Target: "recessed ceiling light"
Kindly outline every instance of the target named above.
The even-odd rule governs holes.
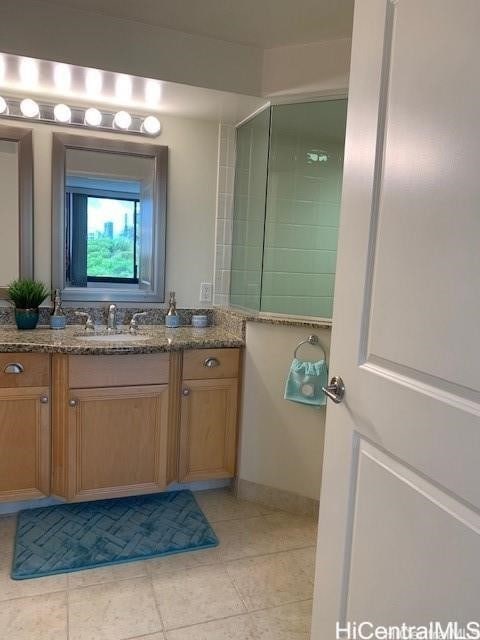
[[[21,101],[20,106],[21,113],[26,117],[33,118],[39,116],[39,105],[33,100],[28,98]]]
[[[151,135],[159,134],[161,128],[161,124],[159,120],[154,116],[147,116],[142,124],[142,130]]]
[[[114,117],[114,126],[118,128],[123,130],[127,130],[131,126],[132,120],[131,115],[127,112],[122,110],[116,113]]]
[[[71,121],[71,109],[67,105],[60,103],[62,104],[57,104],[54,108],[54,116],[56,120],[63,123],[67,123]]]
[[[87,125],[96,127],[101,125],[103,116],[101,112],[97,109],[92,107],[92,108],[87,109],[85,113],[84,120]]]

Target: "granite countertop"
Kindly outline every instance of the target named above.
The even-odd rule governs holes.
[[[215,348],[228,348],[244,346],[244,341],[220,326],[212,326],[205,328],[194,328],[190,326],[175,328],[167,328],[161,325],[142,325],[132,341],[111,342],[105,334],[105,340],[97,338],[93,341],[86,340],[83,328],[79,325],[71,325],[63,330],[52,330],[47,327],[40,327],[31,331],[19,331],[14,326],[0,326],[0,352],[29,352],[62,353],[78,355],[105,355],[135,353],[154,353],[188,349]],[[128,327],[119,327],[120,333],[128,333]],[[100,327],[98,332],[103,333],[106,328]]]

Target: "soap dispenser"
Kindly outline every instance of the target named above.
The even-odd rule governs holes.
[[[50,329],[64,329],[66,326],[66,317],[64,312],[61,306],[61,298],[59,289],[55,289],[54,298],[54,308],[51,314],[50,319]]]
[[[165,324],[167,327],[174,328],[178,327],[180,324],[180,319],[177,312],[176,307],[175,291],[171,291],[169,301],[169,308],[166,316],[165,317]]]

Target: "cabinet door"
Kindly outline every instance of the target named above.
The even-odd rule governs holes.
[[[210,380],[192,380],[183,382],[182,394],[180,448],[179,467],[180,481],[184,482],[217,478],[232,477],[235,472],[237,429],[237,407],[238,379],[212,379]]]
[[[0,501],[12,501],[39,498],[49,495],[50,487],[50,413],[48,387],[19,388],[0,389]]]
[[[69,424],[69,497],[78,500],[122,496],[160,491],[166,487],[168,399],[168,385],[150,385],[152,386],[85,389],[72,389],[69,394],[70,415]]]

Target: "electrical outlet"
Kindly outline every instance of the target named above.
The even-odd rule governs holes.
[[[200,303],[211,303],[213,295],[213,283],[204,282],[200,284],[200,298],[199,296]]]

